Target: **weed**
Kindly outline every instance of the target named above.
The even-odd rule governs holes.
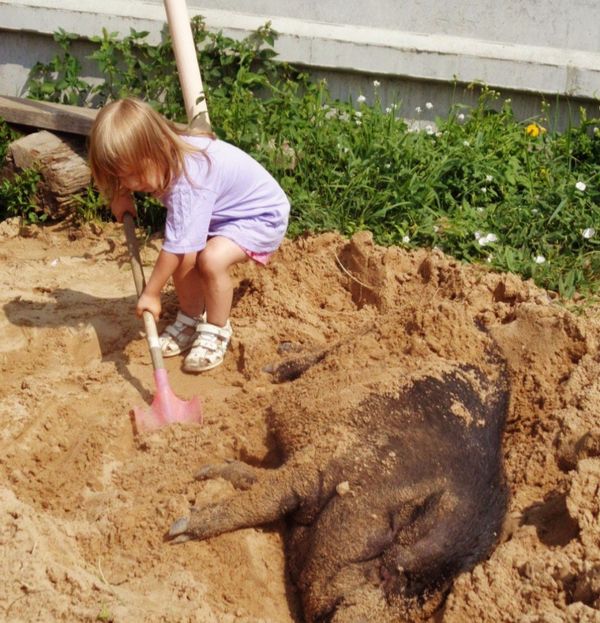
[[[110,611],[109,607],[103,603],[97,615],[95,621],[103,623],[112,623],[114,620],[114,618]]]
[[[110,215],[110,211],[101,195],[92,186],[88,186],[85,191],[74,197],[74,201],[76,208],[76,219],[82,222],[92,222],[96,221],[107,220]]]
[[[42,178],[39,172],[34,169],[26,169],[19,174],[15,175],[10,179],[5,179],[0,182],[0,218],[3,219],[14,216],[20,216],[24,222],[32,224],[42,222],[47,219],[47,215],[40,206],[37,199],[38,184]]]
[[[19,134],[10,128],[0,116],[0,167],[3,165],[6,157],[8,147],[10,143],[18,138]]]

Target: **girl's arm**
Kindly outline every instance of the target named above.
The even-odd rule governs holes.
[[[151,275],[142,294],[139,298],[136,307],[136,314],[141,317],[143,310],[148,310],[153,314],[154,318],[158,321],[161,309],[160,294],[164,286],[173,273],[174,273],[180,262],[180,257],[175,254],[161,250]]]

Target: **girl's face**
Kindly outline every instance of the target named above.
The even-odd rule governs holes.
[[[136,171],[131,171],[123,174],[120,178],[120,183],[122,187],[132,192],[136,192],[155,193],[161,186],[162,178],[158,169],[153,163],[145,161],[140,169]]]

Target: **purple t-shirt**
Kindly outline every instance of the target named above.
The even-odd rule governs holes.
[[[273,252],[281,244],[287,228],[290,206],[287,196],[275,180],[260,163],[238,148],[224,141],[211,139],[207,137],[185,136],[184,140],[206,153],[188,154],[185,158],[185,172],[176,178],[161,198],[167,210],[163,250],[177,254],[200,251],[205,247],[208,237],[220,235],[231,239],[242,248],[259,253]]]

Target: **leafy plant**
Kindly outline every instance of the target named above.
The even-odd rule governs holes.
[[[77,57],[71,52],[71,44],[79,38],[75,35],[60,29],[52,35],[62,51],[61,55],[55,56],[48,64],[36,63],[31,70],[31,79],[28,86],[30,98],[44,100],[73,105],[82,105],[86,100],[92,86],[80,78],[81,64]]]
[[[13,216],[20,216],[26,223],[38,223],[47,220],[47,214],[40,208],[37,197],[38,184],[41,178],[40,173],[33,169],[27,169],[16,175],[11,179],[5,179],[0,182],[0,216],[2,219]]]
[[[79,221],[86,222],[90,222],[103,220],[107,220],[111,214],[105,201],[99,193],[92,186],[88,186],[84,192],[77,195],[73,198],[76,208],[76,216]]]
[[[18,138],[19,134],[15,131],[0,117],[0,168],[4,163],[8,147],[10,143]]]
[[[516,120],[509,102],[484,85],[470,86],[480,94],[476,105],[469,107],[459,103],[433,124],[408,125],[404,118],[418,116],[420,111],[404,111],[400,102],[384,105],[378,97],[378,82],[374,82],[375,98],[369,105],[363,96],[343,102],[331,97],[325,82],[312,82],[307,75],[275,59],[274,43],[277,35],[268,24],[240,42],[207,30],[201,17],[192,23],[212,123],[217,134],[253,155],[278,179],[292,201],[291,235],[335,229],[349,235],[361,229],[370,229],[379,243],[435,247],[466,261],[484,263],[493,268],[514,271],[568,297],[578,290],[599,290],[600,230],[600,119],[588,119],[581,110],[579,121],[562,134],[550,129],[546,106],[535,119]],[[48,65],[38,65],[30,81],[30,95],[56,101],[83,101],[97,105],[128,95],[139,96],[172,120],[186,120],[169,36],[155,47],[146,42],[147,33],[132,31],[122,39],[106,31],[91,41],[97,46],[91,57],[107,80],[94,86],[80,79],[78,62],[70,49],[75,37],[61,31],[57,35],[60,52]],[[140,204],[140,221],[151,230],[162,226],[165,211],[153,199],[143,198]]]

